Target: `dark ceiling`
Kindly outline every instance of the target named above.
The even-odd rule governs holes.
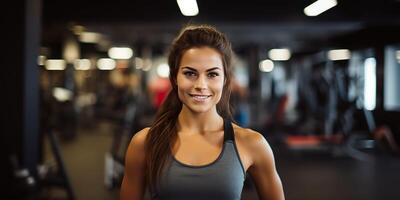
[[[396,40],[393,35],[399,35],[400,19],[400,0],[338,0],[338,5],[316,17],[308,17],[304,15],[303,9],[315,0],[248,0],[244,1],[222,0],[197,0],[200,12],[197,17],[186,17],[182,16],[175,0],[129,0],[95,1],[71,0],[65,1],[43,0],[43,23],[44,29],[43,33],[45,42],[50,42],[65,29],[66,25],[73,23],[83,25],[91,31],[97,31],[107,35],[116,43],[129,43],[146,42],[152,44],[168,44],[182,25],[188,23],[208,23],[216,26],[223,31],[227,33],[235,46],[252,45],[256,44],[266,48],[281,47],[289,47],[296,51],[311,51],[327,45],[345,45],[350,41],[353,46],[365,41],[357,42],[357,33],[363,34],[363,39],[375,36],[383,37],[387,34]]]

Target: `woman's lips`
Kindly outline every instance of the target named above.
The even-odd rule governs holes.
[[[193,94],[189,94],[195,101],[202,102],[208,99],[211,95],[201,95]]]

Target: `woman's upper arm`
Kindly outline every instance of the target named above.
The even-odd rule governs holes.
[[[248,143],[251,143],[252,164],[248,170],[256,186],[258,195],[260,199],[267,200],[285,200],[282,184],[279,176],[276,170],[273,152],[268,143],[262,135],[256,132],[251,138],[251,141]]]
[[[120,200],[139,200],[143,199],[146,186],[145,185],[145,150],[144,146],[147,133],[149,129],[145,128],[134,135],[128,147],[126,154],[125,160],[124,175],[121,187],[120,196]]]

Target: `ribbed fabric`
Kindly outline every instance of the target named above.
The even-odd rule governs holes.
[[[164,170],[159,186],[156,191],[152,196],[152,199],[163,200],[211,200],[215,199],[222,200],[240,200],[242,189],[246,174],[242,164],[235,144],[232,125],[230,121],[224,119],[224,141],[222,150],[219,156],[216,160],[209,164],[201,166],[191,166],[180,162],[172,156],[171,160]]]

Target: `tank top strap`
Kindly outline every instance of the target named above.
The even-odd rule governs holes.
[[[234,140],[234,134],[233,127],[231,122],[232,121],[228,119],[224,119],[224,142],[231,141],[233,142]]]

